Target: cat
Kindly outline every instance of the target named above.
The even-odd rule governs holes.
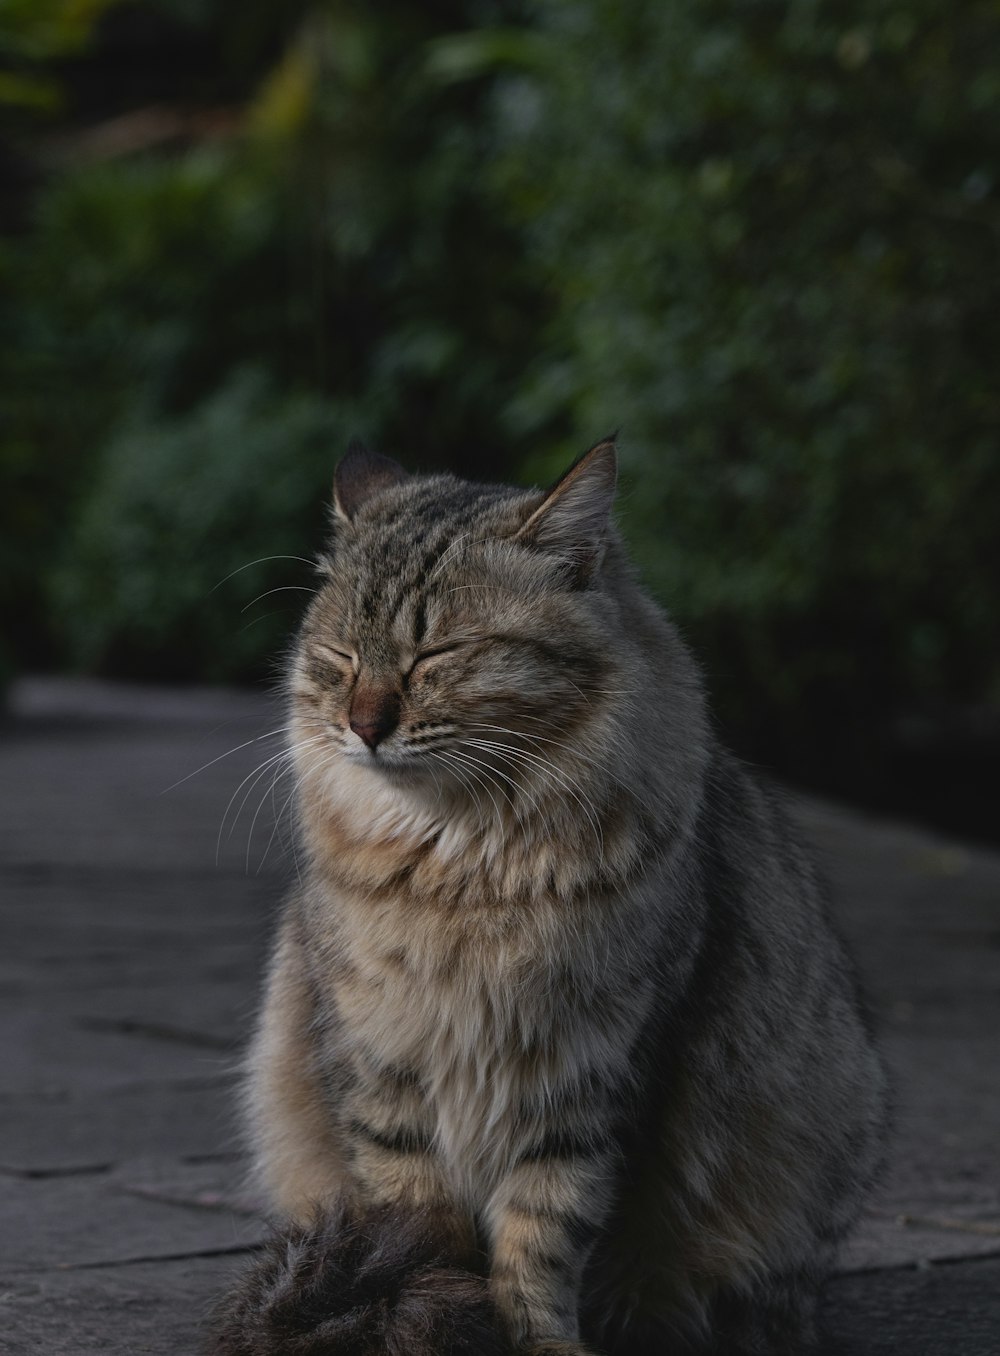
[[[548,492],[409,475],[394,461],[354,445],[335,470],[333,540],[289,665],[290,728],[297,773],[301,882],[286,903],[250,1061],[246,1103],[258,1176],[280,1227],[267,1251],[223,1308],[213,1350],[222,1356],[298,1353],[571,1356],[703,1352],[772,1356],[810,1349],[818,1287],[877,1173],[883,1153],[886,1083],[846,954],[830,926],[818,881],[779,804],[716,739],[697,666],[666,615],[641,589],[611,519],[618,463],[611,438],[590,449]]]

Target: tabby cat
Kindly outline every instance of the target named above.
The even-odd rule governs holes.
[[[280,1226],[272,1244],[225,1306],[213,1349],[222,1356],[280,1353],[440,1356],[724,1353],[765,1356],[809,1350],[818,1285],[876,1173],[883,1139],[884,1075],[861,1013],[851,967],[829,925],[814,872],[776,802],[715,739],[696,665],[664,613],[640,589],[611,520],[617,457],[612,440],[593,447],[547,492],[407,475],[397,463],[354,446],[336,470],[334,536],[290,664],[288,686],[298,789],[301,883],[286,904],[250,1064],[247,1103],[258,1174]]]

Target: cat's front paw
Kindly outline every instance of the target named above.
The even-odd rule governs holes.
[[[362,1352],[402,1352],[409,1356],[501,1356],[507,1347],[501,1339],[485,1279],[455,1264],[431,1219],[415,1211],[410,1214],[383,1209],[351,1218],[342,1210],[310,1227],[277,1231],[231,1295],[220,1307],[210,1348],[211,1356],[346,1356]]]

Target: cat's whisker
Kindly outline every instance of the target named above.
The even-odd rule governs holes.
[[[552,745],[567,752],[578,762],[581,755],[581,748],[563,741],[500,725],[475,722],[466,727],[471,730],[485,730],[510,736],[513,741],[525,740],[534,745],[541,743]],[[596,750],[588,745],[586,749],[587,767],[599,769],[602,776],[626,791],[631,792],[631,784],[613,771],[610,762],[610,751],[604,749]],[[518,719],[536,719],[544,723],[544,718],[527,716],[521,713]],[[570,776],[569,769],[564,767],[563,772]],[[519,747],[516,741],[513,747]]]
[[[522,750],[517,740],[525,739],[532,744],[552,744],[572,755],[578,766],[582,760],[590,773],[596,769],[601,777],[617,786],[631,797],[632,784],[611,770],[611,757],[606,749],[597,754],[591,749],[586,750],[586,759],[581,758],[582,750],[574,749],[573,744],[568,744],[561,739],[549,739],[542,735],[534,735],[525,730],[512,730],[506,725],[491,725],[477,723],[469,725],[469,730],[491,730],[496,734],[509,735],[515,743],[504,745],[519,750],[523,753],[539,753],[540,758],[544,750]],[[583,789],[579,778],[571,778],[581,793]],[[569,767],[562,767],[563,776],[571,777]]]
[[[529,792],[524,784],[516,781],[499,769],[493,767],[489,764],[475,758],[463,748],[461,752],[462,756],[468,757],[481,766],[487,768],[489,772],[507,782],[521,795],[528,799],[533,810],[539,811],[539,806],[535,797]],[[526,825],[516,801],[504,791],[505,798],[510,805],[522,829],[526,829]],[[475,744],[486,752],[491,752],[485,741],[465,740],[465,744]],[[510,765],[519,770],[514,763]],[[457,754],[460,750],[454,750]]]
[[[243,565],[232,571],[217,582],[209,591],[209,595],[218,589],[231,578],[255,565],[280,560],[288,560],[300,562],[310,566],[310,568],[317,569],[317,561],[294,555],[276,554],[258,558]]]
[[[452,747],[450,751],[453,755],[467,759],[477,766],[485,770],[485,774],[490,777],[499,776],[518,791],[522,791],[524,787],[482,759],[476,757],[470,753],[465,745],[473,741],[466,741],[461,748]],[[505,798],[513,807],[513,803],[502,787],[498,786]]]
[[[469,738],[467,742],[479,745],[484,748],[491,748],[536,764],[549,774],[561,777],[568,786],[571,782],[594,809],[593,803],[584,791],[579,779],[573,776],[568,769],[559,767],[537,750],[527,750],[498,741],[485,740],[477,737]]]
[[[273,808],[274,802],[274,791],[276,783],[285,777],[289,773],[294,771],[294,763],[290,763],[287,767],[280,771],[275,767],[270,784],[261,798],[251,822],[247,838],[247,845],[245,863],[245,869],[248,874],[252,843],[256,822],[270,794]]]
[[[492,778],[500,778],[511,785],[517,793],[513,796],[505,790],[503,786],[494,781],[513,813],[520,830],[526,839],[530,837],[530,833],[528,823],[525,819],[519,797],[524,796],[528,801],[531,809],[537,811],[538,805],[535,799],[523,784],[514,780],[501,770],[488,764],[482,764],[488,768],[488,775]],[[473,757],[464,751],[463,756]],[[479,762],[478,758],[473,760]]]
[[[231,839],[248,798],[260,778],[267,769],[285,759],[293,760],[297,750],[303,749],[314,743],[323,741],[324,735],[317,734],[304,741],[298,741],[290,747],[284,748],[266,759],[244,777],[231,796],[221,821],[217,838],[216,853],[216,863],[218,864],[221,848],[222,837],[233,804],[243,787],[249,782],[251,783],[236,812],[227,838],[227,842]]]
[[[282,608],[275,608],[249,621],[234,634],[240,635],[269,618],[286,613],[290,610],[290,606]]]
[[[589,700],[579,685],[571,680],[567,680],[569,684],[580,696],[587,705],[591,704]]]
[[[481,803],[475,790],[463,774],[463,769],[449,754],[442,752],[432,752],[430,756],[444,763],[466,791],[472,798],[478,814],[480,827],[486,823]]]
[[[434,782],[436,790],[436,806],[441,806],[443,795],[443,788],[435,770],[428,765],[428,770]]]
[[[555,781],[556,785],[576,800],[590,820],[600,838],[601,832],[596,807],[593,802],[583,791],[578,781],[576,783],[577,791],[572,783],[574,779],[540,756],[529,751],[503,746],[493,746],[497,755],[510,759],[518,759],[522,762],[540,770],[542,774]],[[490,747],[490,741],[471,741],[482,747]]]
[[[473,766],[470,760],[453,749],[438,756],[446,758],[457,773],[459,767],[463,768],[467,777],[471,779],[472,784],[469,788],[475,796],[479,817],[480,828],[488,827],[495,821],[490,819],[473,787],[479,787],[485,792],[494,809],[495,820],[502,822],[502,814],[498,803],[483,775]]]
[[[568,776],[539,754],[517,749],[491,741],[472,739],[467,741],[481,748],[495,750],[498,756],[521,760],[526,764],[537,767],[543,774],[549,777],[579,804],[591,825],[598,840],[599,852],[602,860],[604,846],[603,835],[596,807],[590,799],[584,795],[581,788],[579,793],[570,785]]]
[[[481,722],[469,723],[468,729],[485,730],[508,735],[515,739],[524,739],[536,743],[543,743],[552,745],[568,752],[575,758],[580,758],[581,749],[561,740],[533,734],[526,731],[517,731],[509,727]],[[587,754],[590,761],[600,767],[603,775],[613,776],[605,765],[603,750],[599,755],[595,755],[594,750],[588,747]],[[532,719],[532,717],[522,717],[526,719]]]
[[[270,755],[248,772],[235,789],[230,798],[220,824],[220,835],[224,831],[227,820],[233,804],[240,792],[247,783],[251,783],[249,790],[252,791],[253,787],[260,776],[271,766],[293,756],[290,748],[286,746],[275,753]],[[245,797],[235,816],[237,820],[245,802]],[[230,828],[230,837],[233,832]]]
[[[279,592],[286,591],[304,591],[314,595],[319,591],[316,589],[305,586],[287,585],[270,589],[258,595],[241,609],[241,613],[245,612],[256,603],[267,597]]]
[[[286,724],[276,729],[255,737],[229,749],[178,780],[163,790],[159,794],[167,794],[223,759],[239,751],[265,739],[287,734],[291,727]]]
[[[277,831],[278,813],[275,795],[275,790],[279,781],[292,770],[291,766],[280,770],[276,767],[272,772],[268,789],[265,795],[270,797],[272,813],[272,828],[266,844],[263,855],[255,873],[259,875]],[[252,825],[251,832],[248,836],[248,851],[252,838]],[[293,779],[293,794],[295,784]]]
[[[486,729],[505,734],[516,740],[528,740],[550,744],[565,750],[578,760],[584,752],[589,763],[596,763],[605,775],[613,776],[606,761],[609,756],[609,751],[605,749],[595,751],[590,745],[584,749],[580,744],[573,744],[545,735],[534,734],[526,730],[482,722],[471,722],[467,728],[476,729]],[[516,717],[518,722],[532,722],[550,731],[560,728],[549,717],[534,715],[520,710]]]
[[[490,778],[475,770],[475,764],[484,769],[487,765],[478,760],[455,749],[450,749],[447,756],[461,760],[466,767],[469,773],[485,791],[493,805],[498,821],[502,822],[503,815],[499,805],[490,788]],[[503,789],[496,783],[498,791],[503,795]]]
[[[289,750],[283,749],[278,753],[273,755],[253,769],[240,783],[232,794],[222,817],[217,837],[216,852],[216,864],[218,865],[221,850],[222,838],[233,804],[243,787],[249,782],[250,784],[236,812],[226,840],[230,841],[249,794],[268,767],[291,757]]]
[[[275,791],[278,781],[292,769],[287,769],[286,772],[272,778],[270,792],[272,800],[272,807],[275,811],[275,817],[271,832],[255,874],[259,875],[263,869],[276,836],[277,836],[282,818],[287,811],[298,789],[297,782],[293,782],[292,788],[284,800],[281,810],[277,812],[275,800]]]
[[[432,582],[438,573],[455,552],[459,546],[471,536],[471,529],[459,534],[449,545],[438,560],[433,569],[428,577],[428,583]]]
[[[455,586],[444,591],[447,594],[453,594],[459,592],[466,591],[489,592],[493,593],[510,594],[513,592],[509,587],[502,585],[494,585],[478,582],[474,584]]]
[[[275,824],[275,830],[278,836],[278,841],[286,852],[290,842],[294,854],[294,832],[288,834],[282,833],[282,826],[295,799],[298,792],[298,785],[296,784],[289,793],[284,802]],[[270,848],[269,844],[261,863],[261,870],[264,865]]]

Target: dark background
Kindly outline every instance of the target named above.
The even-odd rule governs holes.
[[[414,468],[542,483],[613,427],[622,430],[621,521],[648,580],[703,658],[723,729],[744,755],[802,784],[988,840],[1000,838],[1000,62],[1000,3],[887,0],[633,0],[344,4],[241,0],[7,0],[0,18],[0,365],[0,666],[4,672],[74,670],[147,680],[269,682],[310,580],[307,558],[321,541],[332,466],[355,434]]]

